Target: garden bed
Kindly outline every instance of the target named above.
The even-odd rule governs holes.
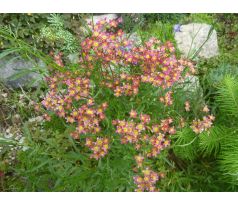
[[[0,40],[2,47],[0,61],[8,61],[8,67],[1,66],[7,71],[12,67],[15,75],[6,77],[0,88],[0,191],[7,191],[221,191],[237,191],[238,167],[237,154],[238,146],[237,135],[238,97],[237,72],[238,66],[237,53],[238,30],[237,26],[238,18],[237,14],[116,14],[110,20],[105,18],[89,23],[90,16],[81,14],[70,15],[10,14],[1,16]],[[33,24],[37,27],[29,31],[27,25],[17,29],[14,23],[19,17],[23,24]],[[185,40],[195,42],[195,46],[183,44]],[[11,30],[3,27],[13,21]],[[190,28],[202,28],[202,34]],[[34,79],[29,82],[23,80],[28,76]],[[195,33],[193,38],[188,38],[191,32]]]

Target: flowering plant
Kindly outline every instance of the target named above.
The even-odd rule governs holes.
[[[169,149],[173,148],[173,137],[179,131],[185,128],[193,130],[197,134],[208,130],[212,125],[214,119],[205,103],[197,106],[198,112],[193,112],[190,96],[188,96],[187,91],[181,88],[186,78],[196,73],[193,62],[175,56],[175,47],[169,42],[163,43],[154,37],[140,44],[129,38],[118,26],[122,19],[108,21],[102,20],[95,25],[91,24],[92,33],[81,44],[82,52],[77,69],[69,69],[64,72],[54,72],[47,79],[49,90],[42,102],[43,108],[48,111],[45,115],[46,120],[50,121],[52,117],[63,119],[68,127],[72,130],[70,136],[79,143],[80,148],[85,155],[89,155],[88,160],[97,160],[112,159],[109,152],[120,149],[121,145],[128,147],[123,154],[134,161],[131,168],[135,173],[133,177],[136,191],[158,191],[158,181],[163,178],[166,170],[160,166]],[[63,66],[62,61],[57,58],[58,65]]]

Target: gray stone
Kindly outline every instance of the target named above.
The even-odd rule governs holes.
[[[197,76],[191,75],[191,76],[184,77],[186,78],[181,82],[179,82],[176,86],[175,84],[175,88],[180,89],[183,91],[185,97],[189,99],[195,99],[199,102],[203,102],[203,90],[200,84],[199,79]]]
[[[20,57],[12,56],[8,56],[0,60],[0,81],[1,81],[8,86],[14,88],[25,87],[27,86],[32,87],[36,87],[41,80],[42,80],[43,76],[36,72],[40,69],[43,70],[41,69],[47,70],[46,66],[43,62],[38,60],[37,64],[32,61],[26,60]]]
[[[141,45],[142,43],[141,37],[135,32],[129,35],[129,40],[133,41],[135,44],[136,45]],[[127,35],[128,37],[128,34]]]
[[[202,89],[199,82],[199,78],[196,76],[189,76],[185,78],[183,85],[183,90],[187,92],[194,92],[199,93],[203,90]]]
[[[177,44],[178,47],[181,52],[183,57],[191,58],[195,56],[204,58],[210,58],[218,55],[218,48],[217,35],[216,30],[212,29],[211,25],[206,24],[194,23],[193,23],[185,25],[181,25],[179,31],[175,31],[175,37]]]

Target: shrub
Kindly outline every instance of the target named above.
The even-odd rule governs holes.
[[[63,68],[64,72],[55,71],[47,79],[49,90],[42,102],[41,112],[48,112],[44,115],[46,121],[62,122],[60,128],[63,132],[67,132],[67,140],[72,140],[81,155],[91,161],[90,165],[87,169],[95,169],[98,160],[103,168],[109,162],[108,166],[118,166],[118,157],[128,159],[130,163],[129,169],[134,172],[134,180],[136,191],[158,191],[158,181],[164,177],[163,171],[166,167],[164,161],[170,149],[177,146],[172,140],[177,141],[176,133],[185,129],[195,134],[195,138],[178,145],[182,147],[192,144],[198,134],[205,132],[212,126],[214,116],[209,114],[209,109],[205,104],[197,105],[199,111],[193,113],[192,100],[187,97],[186,90],[182,89],[184,80],[189,76],[195,73],[195,69],[193,63],[183,59],[177,59],[174,47],[171,42],[163,43],[153,37],[142,45],[137,45],[134,41],[129,39],[123,31],[117,28],[122,19],[108,21],[101,20],[95,26],[90,25],[93,33],[81,43],[82,55],[77,69]],[[64,153],[75,152],[69,146]],[[125,184],[126,188],[131,180],[127,178]]]

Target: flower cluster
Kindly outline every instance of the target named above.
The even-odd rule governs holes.
[[[161,124],[160,125],[161,129],[164,134],[169,133],[171,135],[175,134],[176,132],[175,127],[170,125],[173,123],[173,119],[172,118],[168,118],[166,119],[161,120]]]
[[[171,87],[175,82],[182,81],[184,77],[190,73],[195,73],[194,65],[190,62],[182,59],[177,59],[175,55],[175,49],[172,43],[170,42],[163,44],[156,38],[152,38],[143,45],[138,45],[124,34],[122,30],[116,28],[121,21],[121,20],[113,20],[109,21],[101,20],[92,28],[92,36],[88,37],[81,44],[83,57],[82,55],[81,63],[86,65],[89,68],[94,68],[93,61],[99,61],[106,70],[104,75],[111,79],[111,83],[106,83],[110,88],[114,88],[115,95],[119,96],[123,94],[130,95],[133,93],[137,94],[140,82],[150,83],[155,86],[165,88]],[[124,80],[133,82],[131,84],[127,82],[122,86],[119,85],[123,79],[123,77],[118,79],[115,75],[117,70],[121,71],[121,68],[128,68],[130,74],[121,74],[124,76]],[[166,98],[171,97],[169,92]],[[133,69],[137,74],[133,75]],[[168,104],[172,103],[168,98]]]
[[[147,153],[147,157],[156,157],[162,150],[170,145],[170,140],[164,138],[166,137],[162,134],[160,133],[159,132],[158,136],[155,136],[151,137],[150,142],[150,143],[152,146],[152,147],[151,151]]]
[[[160,151],[164,149],[170,145],[170,140],[165,136],[175,134],[176,130],[174,126],[172,126],[173,121],[172,118],[169,118],[161,120],[160,124],[156,124],[150,125],[151,120],[149,115],[143,114],[138,115],[135,110],[131,110],[130,116],[133,120],[129,121],[121,120],[114,120],[113,123],[116,127],[116,131],[121,137],[121,143],[124,144],[130,143],[135,144],[135,148],[138,150],[144,146],[148,146],[146,153],[146,157],[156,157],[160,152]],[[137,164],[140,166],[137,158],[136,157]]]
[[[129,114],[130,114],[131,121],[119,120],[114,120],[113,123],[116,127],[116,131],[121,137],[121,143],[123,144],[130,143],[135,144],[135,149],[144,154],[139,154],[134,157],[137,167],[135,167],[135,171],[141,170],[144,175],[143,177],[139,176],[134,176],[134,181],[137,186],[136,191],[156,191],[155,185],[158,180],[158,174],[151,170],[147,168],[145,170],[144,165],[147,163],[144,163],[145,159],[148,160],[159,155],[161,151],[170,146],[170,141],[167,137],[176,133],[175,125],[174,127],[173,123],[173,119],[171,118],[162,119],[159,124],[152,124],[150,116],[146,114],[138,114],[135,110],[131,110]]]
[[[103,103],[102,105],[98,106],[94,106],[94,99],[90,97],[89,91],[90,87],[90,82],[88,78],[72,77],[70,73],[66,72],[67,73],[57,73],[52,77],[47,79],[49,86],[50,90],[42,102],[43,106],[48,110],[53,111],[60,117],[64,118],[68,123],[76,123],[76,131],[71,134],[75,139],[79,138],[79,134],[94,133],[98,133],[100,130],[99,122],[105,118],[104,111],[107,107],[107,103]]]
[[[107,138],[96,138],[98,139],[94,142],[92,138],[86,138],[86,142],[85,144],[92,152],[93,150],[93,155],[92,153],[91,158],[97,159],[98,161],[98,159],[103,157],[108,153],[109,145],[109,139]]]
[[[104,20],[99,21],[96,25],[93,26],[92,31],[92,36],[87,38],[81,43],[83,54],[83,60],[90,64],[94,60],[102,60],[103,65],[106,67],[110,65],[110,63],[118,64],[122,64],[121,60],[126,60],[122,62],[134,62],[135,64],[135,59],[131,56],[129,51],[132,47],[133,41],[128,40],[125,36],[124,32],[121,30],[116,30],[120,22],[120,18],[119,20],[112,20],[108,21]],[[92,53],[93,50],[93,55]]]
[[[148,137],[147,136],[145,133],[146,129],[148,129],[147,126],[150,121],[150,116],[145,114],[141,114],[139,117],[140,121],[139,123],[133,122],[135,121],[116,120],[113,121],[113,124],[117,126],[116,129],[116,133],[120,134],[121,136],[121,142],[122,144],[131,143],[138,143],[139,140],[143,140]],[[134,118],[138,117],[137,116],[137,112],[133,110],[131,110],[130,115],[131,116]]]
[[[111,80],[111,76],[109,75],[105,75],[105,79],[101,82],[101,84],[107,87],[112,89],[114,91],[114,95],[117,97],[122,96],[122,95],[129,96],[138,94],[140,82],[140,76],[133,76],[126,73],[121,73],[118,77],[114,76],[114,78],[112,82]]]
[[[172,91],[168,91],[165,95],[164,97],[160,97],[160,101],[166,106],[168,106],[172,105],[173,101],[172,96]]]
[[[145,125],[142,123],[136,123],[132,121],[126,122],[128,121],[122,120],[115,120],[114,119],[113,124],[117,126],[116,129],[116,133],[120,134],[121,136],[121,142],[122,144],[133,143],[137,143],[139,140],[140,135],[141,137],[142,131],[146,130],[145,129]]]
[[[143,176],[135,176],[134,178],[134,182],[137,186],[137,189],[135,191],[139,192],[144,191],[149,191],[151,192],[158,191],[160,190],[156,189],[155,185],[159,179],[159,175],[155,172],[151,170],[148,168],[144,169],[146,170],[142,170]]]
[[[203,133],[201,132],[206,131],[210,128],[211,128],[212,125],[214,120],[215,120],[215,117],[212,115],[207,115],[209,116],[205,116],[204,115],[203,120],[193,120],[191,127],[196,134]]]
[[[157,87],[161,87],[164,89],[172,87],[174,83],[179,82],[184,80],[184,73],[189,74],[189,72],[186,73],[186,68],[189,67],[191,73],[194,73],[195,71],[192,63],[184,60],[177,60],[173,52],[168,54],[167,53],[161,54],[160,53],[155,55],[160,57],[154,61],[156,62],[151,62],[147,64],[144,70],[144,74],[142,75],[141,80],[143,82],[149,83]],[[169,43],[166,45],[171,50],[170,46],[173,44]],[[163,50],[165,53],[167,49],[164,48]],[[157,52],[161,52],[161,48],[157,51]],[[161,56],[163,56],[162,60]]]

